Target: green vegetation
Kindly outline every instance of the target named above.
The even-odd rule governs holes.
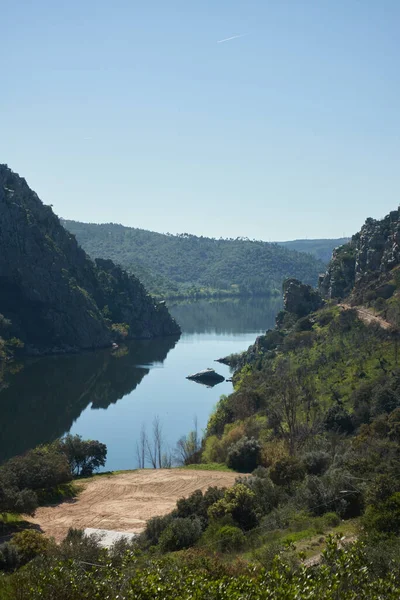
[[[73,436],[69,435],[51,444],[41,446],[27,452],[23,455],[14,457],[0,466],[0,514],[2,518],[1,523],[3,531],[15,527],[19,519],[12,516],[12,514],[21,513],[33,514],[39,504],[58,502],[76,495],[80,488],[72,481],[73,476],[80,475],[89,476],[100,466],[104,466],[107,452],[106,446],[95,440],[82,440],[80,436]]]
[[[281,245],[291,250],[308,253],[324,263],[328,264],[332,256],[333,250],[345,244],[349,241],[349,238],[340,238],[336,239],[305,239],[282,242],[277,242]]]
[[[280,245],[241,238],[235,239],[216,239],[184,234],[178,235],[162,234],[115,224],[88,224],[64,220],[63,225],[76,236],[79,243],[93,257],[110,258],[138,277],[153,295],[167,297],[187,297],[191,298],[248,295],[268,295],[279,292],[283,280],[288,277],[297,277],[310,284],[316,284],[319,273],[325,270],[324,264],[312,256],[284,248]]]

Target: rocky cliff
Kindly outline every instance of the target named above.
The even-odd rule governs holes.
[[[353,236],[350,242],[338,248],[334,252],[326,273],[320,280],[320,291],[326,298],[343,298],[351,294],[357,294],[358,290],[367,287],[371,281],[375,285],[384,284],[388,274],[395,267],[400,264],[400,210],[394,210],[382,220],[367,219],[360,232]]]
[[[63,228],[50,206],[45,206],[22,178],[13,172],[5,165],[0,165],[0,313],[11,322],[10,335],[22,339],[28,352],[44,352],[75,351],[80,349],[104,347],[121,338],[149,338],[159,336],[180,334],[179,327],[169,314],[165,305],[155,303],[138,280],[128,275],[110,261],[98,260],[94,264],[77,244],[75,237]]]

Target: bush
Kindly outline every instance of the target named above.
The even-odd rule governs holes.
[[[176,551],[191,547],[199,540],[202,532],[202,524],[200,519],[195,517],[196,518],[179,518],[173,519],[167,527],[162,533],[159,540],[159,546],[163,552]]]
[[[185,518],[195,516],[201,518],[206,525],[208,521],[208,508],[219,500],[224,498],[225,488],[209,487],[205,493],[203,494],[201,490],[197,490],[191,494],[188,498],[183,498],[177,501],[176,515],[181,518]]]
[[[20,566],[21,562],[20,556],[17,547],[9,542],[4,542],[6,543],[0,544],[0,571],[12,571],[16,569]]]
[[[365,530],[368,534],[389,536],[398,536],[400,533],[400,492],[397,492],[384,501],[377,504],[368,506],[363,517],[362,522]]]
[[[32,529],[27,529],[15,534],[12,538],[12,545],[16,547],[22,563],[26,563],[33,559],[37,556],[46,554],[49,547],[50,540],[41,533]]]
[[[215,542],[218,550],[222,552],[231,552],[240,550],[244,545],[246,539],[244,534],[240,528],[234,526],[228,525],[224,525],[218,529],[214,535]]]
[[[352,433],[354,429],[354,425],[350,414],[341,404],[336,404],[329,408],[325,415],[324,423],[325,429],[329,431],[333,431],[339,433]]]
[[[172,513],[167,515],[158,517],[154,517],[148,520],[146,524],[146,528],[142,536],[145,542],[146,542],[150,545],[154,545],[158,544],[160,537],[164,531],[171,523],[173,519]]]
[[[277,485],[289,488],[292,484],[303,480],[305,475],[305,470],[304,466],[297,458],[288,456],[283,458],[276,462],[274,466],[270,470],[270,479]]]
[[[255,494],[258,507],[258,512],[261,514],[267,514],[278,505],[284,494],[280,488],[274,485],[269,476],[266,468],[258,467],[251,476],[244,478],[240,478],[236,481],[245,485]]]
[[[307,474],[319,475],[326,471],[329,465],[330,457],[328,453],[323,451],[312,451],[307,453],[302,457],[302,461],[306,470]]]
[[[209,518],[216,520],[220,520],[229,515],[243,530],[247,530],[251,529],[257,525],[259,519],[257,499],[255,493],[242,483],[238,483],[226,491],[223,498],[211,506],[208,510]]]
[[[100,546],[101,535],[97,534],[86,535],[83,530],[70,528],[65,539],[63,541],[59,546],[54,545],[52,552],[57,559],[84,561],[90,563],[99,563],[104,562],[107,555],[106,549]]]
[[[50,488],[54,487],[60,484],[69,482],[72,478],[71,471],[64,455],[51,448],[43,446],[27,452],[25,455],[15,457],[6,462],[1,468],[0,473],[14,483],[16,487],[20,490],[26,489],[35,490]]]
[[[249,439],[244,437],[229,448],[227,461],[228,467],[240,472],[251,472],[260,464],[261,450],[261,446],[257,440],[253,438]]]

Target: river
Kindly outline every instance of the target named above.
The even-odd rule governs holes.
[[[152,422],[156,416],[161,423],[165,445],[172,451],[178,439],[190,431],[196,417],[200,433],[205,427],[209,416],[221,395],[232,392],[232,384],[226,381],[214,387],[209,388],[186,379],[187,375],[211,366],[228,379],[230,375],[229,368],[213,361],[218,358],[247,349],[254,341],[257,335],[274,326],[274,319],[282,304],[278,299],[255,298],[220,301],[200,301],[192,303],[171,305],[170,310],[182,327],[181,338],[166,338],[147,341],[133,341],[114,352],[108,349],[74,355],[30,359],[15,365],[3,383],[0,393],[0,462],[39,444],[49,442],[68,432],[99,440],[107,445],[108,451],[106,470],[132,469],[137,467],[136,446],[143,426],[151,433]]]

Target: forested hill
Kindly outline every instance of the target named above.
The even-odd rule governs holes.
[[[138,280],[130,276],[109,260],[99,260],[94,263],[78,245],[75,238],[63,228],[50,206],[44,205],[23,179],[4,165],[0,166],[0,361],[7,353],[7,346],[18,338],[26,349],[37,352],[64,351],[110,346],[113,341],[123,338],[144,338],[179,333],[179,328],[166,309],[165,305],[155,303]]]
[[[110,258],[140,278],[152,293],[166,296],[183,294],[216,290],[241,294],[263,294],[268,293],[275,288],[280,290],[283,280],[288,277],[296,277],[312,285],[316,284],[319,273],[325,270],[324,264],[312,256],[287,249],[277,244],[245,239],[216,239],[185,234],[178,235],[162,234],[115,224],[88,224],[64,220],[63,225],[76,236],[79,243],[92,257]]]
[[[349,241],[349,238],[342,237],[344,238],[332,239],[300,239],[291,241],[277,242],[281,245],[291,250],[295,250],[299,252],[306,252],[325,263],[328,264],[332,257],[333,250],[345,244]]]

